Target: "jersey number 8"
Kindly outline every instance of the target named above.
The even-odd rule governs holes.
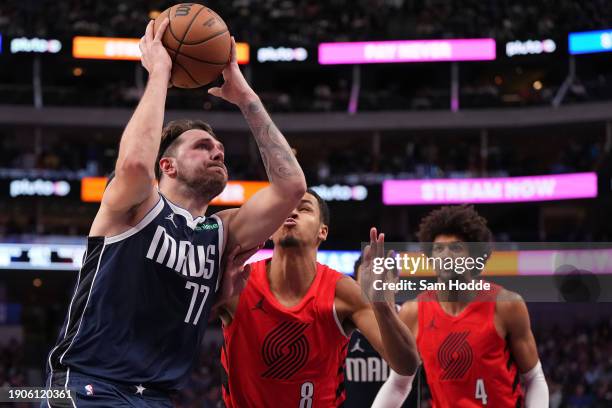
[[[306,382],[302,384],[301,389],[300,396],[301,396],[299,408],[312,408],[313,402],[312,398],[314,394],[314,384],[311,382]]]

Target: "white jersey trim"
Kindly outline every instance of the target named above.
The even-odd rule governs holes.
[[[209,218],[212,218],[216,220],[219,226],[218,231],[219,237],[218,235],[219,249],[219,269],[217,281],[215,291],[216,292],[218,291],[224,270],[221,264],[222,256],[223,258],[223,253],[225,248],[223,223],[220,217],[213,215]]]
[[[81,277],[82,267],[78,273],[76,286],[68,308],[68,315],[65,329],[63,339],[66,339],[67,331],[69,327],[70,318],[73,304],[81,282]],[[58,343],[50,352],[47,359],[49,368],[49,390],[51,390],[53,378],[53,369],[51,359],[51,357],[55,351],[59,347]],[[85,260],[87,256],[87,250],[86,250],[82,259]],[[47,399],[48,408],[52,408],[51,407]]]
[[[344,330],[340,321],[337,314],[335,302],[334,300],[333,305],[333,314],[334,320],[340,332],[344,337],[348,338],[351,336],[348,336]]]
[[[157,203],[137,225],[122,233],[121,234],[109,237],[105,237],[105,245],[112,244],[126,239],[132,236],[137,233],[143,229],[155,219],[163,209],[164,205],[164,201],[160,195],[159,201]]]
[[[167,198],[164,197],[169,205],[173,212],[182,216],[185,218],[187,226],[193,230],[194,230],[196,226],[200,223],[205,221],[207,217],[199,216],[194,219],[190,212],[185,209],[173,203]]]
[[[81,325],[88,306],[89,302],[95,283],[97,275],[100,269],[101,260],[103,256],[106,246],[106,242],[102,248],[99,256],[97,265],[88,294],[86,302],[75,334],[70,343],[62,355],[60,356],[59,361],[60,364],[63,364],[63,360],[67,352],[69,351],[78,335],[79,334]]]

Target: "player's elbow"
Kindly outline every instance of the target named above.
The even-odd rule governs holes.
[[[302,199],[307,190],[307,186],[306,181],[303,175],[302,173],[300,177],[293,184],[292,182],[291,191],[292,197],[295,197],[298,202]]]
[[[298,205],[300,201],[303,197],[307,190],[306,182],[302,173],[300,176],[290,180],[287,180],[280,185],[277,185],[275,191],[276,189],[278,195],[283,198],[283,201],[294,203],[293,204],[292,208]]]

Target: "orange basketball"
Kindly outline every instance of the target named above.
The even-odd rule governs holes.
[[[158,25],[167,17],[171,20],[161,41],[170,55],[173,63],[171,75],[171,82],[173,86],[181,88],[196,88],[209,84],[217,78],[230,59],[231,45],[231,37],[226,24],[214,11],[202,5],[193,3],[181,3],[167,9],[156,18],[154,28],[156,33]]]

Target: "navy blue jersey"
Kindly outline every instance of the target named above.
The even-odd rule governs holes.
[[[191,214],[160,196],[160,200],[139,224],[122,234],[112,237],[89,237],[83,264],[58,342],[49,355],[48,368],[52,382],[54,371],[70,374],[70,370],[99,378],[127,384],[142,384],[159,390],[168,391],[179,389],[188,378],[193,364],[198,361],[199,347],[220,282],[220,262],[223,250],[223,224],[217,216],[192,218]]]
[[[390,373],[390,368],[387,363],[372,346],[361,332],[355,330],[352,335],[349,344],[345,367],[345,379],[346,399],[344,403],[344,407],[349,408],[359,408],[371,406],[380,388],[387,379]],[[412,398],[407,398],[406,402],[401,406],[406,407],[412,407],[416,406],[413,402],[409,403]]]

